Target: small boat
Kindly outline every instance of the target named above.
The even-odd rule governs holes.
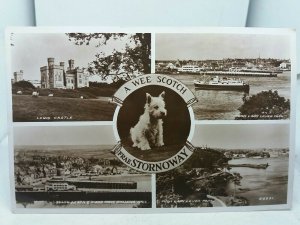
[[[247,84],[243,81],[239,79],[234,79],[225,77],[221,78],[218,76],[216,76],[212,78],[208,82],[206,81],[194,80],[194,82],[195,88],[205,90],[224,90],[239,91],[243,91],[247,93],[249,93],[249,88],[250,90],[249,84]]]

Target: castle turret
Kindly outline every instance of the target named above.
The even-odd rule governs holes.
[[[64,65],[65,63],[64,62],[60,62],[60,66],[63,67],[64,70]]]
[[[54,58],[48,58],[48,65],[49,67],[54,65]]]
[[[23,80],[23,70],[18,71],[20,72],[14,72],[14,82],[18,82],[22,80]]]
[[[70,71],[71,70],[74,69],[74,61],[75,60],[72,59],[68,60],[69,66]]]

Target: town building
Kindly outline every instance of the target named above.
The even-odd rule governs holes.
[[[195,73],[200,72],[201,68],[195,65],[185,65],[180,68],[178,68],[178,72],[182,72]]]
[[[81,69],[77,67],[75,69],[74,64],[74,60],[72,59],[68,60],[69,66],[66,71],[64,62],[60,62],[59,65],[55,65],[55,63],[54,58],[48,58],[48,65],[40,68],[41,76],[41,88],[61,88],[74,89],[78,88],[87,87],[89,86],[89,82],[88,75],[84,73],[84,69]]]
[[[280,69],[286,70],[290,70],[291,68],[291,63],[287,62],[282,62],[279,67],[280,67]]]
[[[177,69],[177,68],[173,63],[169,63],[166,67],[166,68],[171,69]]]
[[[30,82],[34,87],[39,88],[41,87],[41,81],[39,80],[28,80],[28,82]]]

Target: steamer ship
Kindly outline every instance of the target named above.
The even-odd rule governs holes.
[[[206,80],[199,81],[201,80],[194,80],[194,84],[196,89],[207,90],[224,90],[239,91],[243,91],[247,93],[249,93],[250,88],[249,84],[247,84],[243,81],[239,79],[234,79],[225,77],[221,78],[218,76],[216,76],[212,78],[208,81]]]

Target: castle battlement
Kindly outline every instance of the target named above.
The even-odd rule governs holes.
[[[41,88],[61,88],[74,89],[84,87],[88,87],[89,85],[88,75],[84,73],[84,70],[77,67],[76,69],[74,66],[74,60],[72,59],[68,60],[69,67],[68,67],[66,72],[65,70],[65,63],[60,61],[59,65],[55,65],[55,58],[47,58],[48,64],[47,66],[40,67],[41,75]]]
[[[17,71],[13,73],[14,79],[13,78],[13,83],[23,80],[23,70],[19,70],[21,71]]]

